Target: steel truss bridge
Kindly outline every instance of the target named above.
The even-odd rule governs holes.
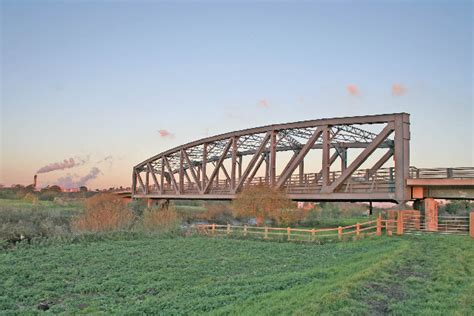
[[[286,191],[291,199],[301,201],[387,201],[401,203],[420,197],[459,198],[474,198],[474,168],[418,169],[410,166],[410,129],[409,114],[405,113],[322,119],[272,125],[236,131],[202,139],[165,151],[144,161],[133,168],[132,185],[132,197],[152,199],[193,199],[232,200],[244,187],[263,184]]]

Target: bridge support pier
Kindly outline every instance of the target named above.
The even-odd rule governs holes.
[[[438,229],[438,209],[439,203],[435,200],[432,198],[425,198],[423,202],[422,213],[424,215],[425,225],[425,229],[428,231],[437,231]]]

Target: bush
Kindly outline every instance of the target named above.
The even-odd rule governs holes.
[[[309,210],[301,209],[280,209],[279,211],[275,213],[273,217],[276,224],[280,226],[293,226],[301,223],[305,218]]]
[[[231,222],[235,219],[233,216],[232,211],[228,203],[214,203],[205,205],[206,211],[200,213],[196,215],[196,220],[205,220],[217,224],[226,224]]]
[[[0,189],[0,199],[17,199],[16,190],[12,188],[4,188]]]
[[[61,194],[55,191],[47,189],[43,189],[40,193],[39,200],[46,201],[53,201],[55,198],[60,196]]]
[[[173,207],[166,209],[156,209],[154,208],[150,209],[146,209],[143,214],[143,229],[149,232],[170,233],[175,233],[179,231],[181,222],[181,219]]]
[[[450,201],[449,203],[440,206],[440,213],[447,213],[451,215],[465,215],[469,214],[470,211],[474,209],[474,204],[469,201],[465,201],[461,200],[462,201]]]
[[[260,226],[264,224],[265,220],[278,218],[280,210],[288,209],[292,207],[292,202],[283,191],[271,188],[266,185],[263,184],[244,188],[242,192],[238,194],[232,205],[235,216],[251,216],[255,217],[257,226]]]
[[[17,242],[23,240],[29,240],[35,237],[49,237],[63,235],[70,233],[70,218],[68,214],[53,212],[35,207],[31,209],[4,208],[0,209],[0,240],[5,240],[11,243]]]
[[[115,196],[108,194],[98,194],[86,200],[84,213],[73,221],[72,225],[75,231],[84,232],[98,232],[122,230],[127,230],[131,228],[135,217],[120,197]]]
[[[35,194],[31,193],[27,193],[24,198],[24,200],[32,204],[37,205],[38,203],[38,198]]]
[[[140,217],[142,216],[147,207],[147,203],[146,200],[142,199],[134,199],[128,203],[128,208],[132,211],[135,216]]]

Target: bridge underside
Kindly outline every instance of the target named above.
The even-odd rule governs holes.
[[[474,168],[446,168],[444,172],[439,172],[438,173],[438,178],[427,178],[408,179],[407,183],[412,189],[412,199],[419,199],[429,198],[440,199],[463,199],[474,200]],[[453,171],[462,170],[462,178],[453,178]],[[439,178],[443,173],[447,178]]]
[[[342,193],[338,194],[327,195],[319,194],[288,194],[288,198],[295,201],[308,202],[320,202],[324,201],[339,202],[361,202],[365,201],[388,202],[397,202],[394,195],[378,194],[380,195],[368,194],[346,194]],[[236,194],[222,195],[217,194],[199,195],[192,194],[176,195],[155,195],[151,194],[147,195],[138,195],[140,194],[134,196],[134,198],[143,199],[155,199],[178,200],[219,200],[223,201],[228,200],[233,200],[236,196]]]

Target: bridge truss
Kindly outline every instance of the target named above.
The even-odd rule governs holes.
[[[232,199],[245,187],[262,183],[285,190],[291,199],[303,201],[393,201],[401,203],[410,200],[410,190],[404,181],[409,177],[409,151],[410,131],[409,114],[405,113],[322,119],[272,125],[242,130],[210,137],[179,146],[159,154],[144,161],[133,168],[132,183],[132,197],[137,198],[176,199]]]

